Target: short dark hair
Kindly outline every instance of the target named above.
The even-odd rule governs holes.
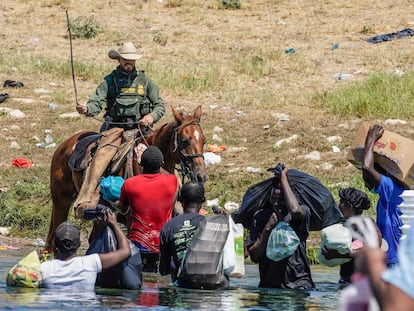
[[[371,202],[367,195],[362,191],[351,187],[350,188],[342,189],[339,190],[339,197],[343,200],[350,204],[355,210],[361,214],[363,210],[367,210],[371,207]]]
[[[157,172],[160,168],[161,167],[164,160],[164,157],[162,153],[158,147],[154,146],[149,146],[143,153],[141,159],[141,165],[144,169],[145,171],[150,172]]]
[[[183,185],[180,193],[180,197],[179,199],[182,203],[184,206],[188,203],[203,203],[205,200],[205,192],[203,184],[199,182],[193,181],[189,181]]]

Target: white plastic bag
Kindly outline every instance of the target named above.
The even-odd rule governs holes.
[[[298,246],[300,242],[299,238],[296,233],[291,226],[287,223],[283,221],[279,221],[270,234],[267,245],[266,250],[266,256],[270,259],[276,262],[284,259],[290,256],[294,253]]]
[[[351,231],[340,223],[325,227],[321,232],[321,243],[320,248],[318,252],[318,259],[321,264],[331,267],[345,263],[350,261],[352,258],[339,258],[327,259],[323,256],[322,251],[324,247],[338,251],[338,253],[343,254],[347,254],[351,253],[352,249],[351,250],[352,236]]]
[[[243,225],[234,223],[232,217],[229,217],[229,232],[223,252],[223,265],[225,274],[231,277],[241,277],[245,274],[244,261],[244,234]]]

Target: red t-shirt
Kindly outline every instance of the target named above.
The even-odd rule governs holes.
[[[175,175],[171,174],[170,175],[159,173],[155,174],[142,174],[126,179],[121,189],[120,202],[123,205],[130,205],[130,213],[132,217],[132,223],[129,232],[129,240],[137,242],[154,253],[159,253],[159,248],[160,242],[159,237],[164,224],[172,218],[172,211],[175,197],[178,187],[178,181]]]

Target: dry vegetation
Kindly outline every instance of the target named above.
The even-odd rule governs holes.
[[[312,101],[313,95],[334,90],[353,82],[335,80],[334,73],[358,73],[354,78],[359,83],[375,72],[412,71],[413,65],[414,37],[372,45],[363,40],[368,37],[414,26],[414,8],[411,1],[371,0],[363,1],[259,0],[243,0],[241,9],[233,10],[223,9],[217,0],[80,1],[60,0],[16,1],[2,0],[0,4],[0,80],[12,79],[23,82],[26,87],[1,89],[1,93],[9,93],[10,98],[0,106],[20,109],[27,117],[16,120],[0,110],[0,188],[10,188],[22,179],[48,181],[48,169],[53,150],[35,148],[34,135],[43,140],[45,128],[51,128],[56,142],[61,142],[77,130],[85,129],[98,130],[100,122],[82,117],[67,119],[58,118],[61,113],[74,112],[75,102],[70,70],[70,54],[65,9],[71,18],[93,16],[102,27],[98,35],[91,39],[74,39],[73,48],[79,101],[85,101],[105,74],[117,64],[107,57],[107,52],[127,40],[136,43],[144,57],[138,64],[159,86],[168,107],[164,122],[171,120],[170,106],[191,111],[200,103],[203,107],[202,125],[209,143],[225,144],[229,149],[221,153],[222,163],[208,167],[210,178],[206,185],[208,199],[219,198],[221,203],[228,201],[240,202],[247,186],[270,176],[265,169],[279,162],[306,171],[325,181],[333,191],[343,184],[361,186],[359,172],[345,161],[345,151],[360,123],[364,120],[382,123],[388,116],[380,118],[335,115]],[[34,162],[35,168],[28,170],[6,167],[15,157],[24,157]],[[387,127],[406,136],[411,136],[414,129],[412,119],[407,124]],[[279,148],[274,147],[276,141],[298,134],[298,139]],[[319,161],[306,160],[302,156],[316,150],[322,153]],[[275,113],[288,114],[289,121],[278,122]],[[224,129],[216,134],[224,141],[212,141],[215,126]],[[342,138],[340,142],[328,143],[326,137],[336,135]],[[245,169],[249,166],[261,169],[261,173],[250,173]],[[332,144],[340,147],[341,153],[332,153]],[[49,101],[58,106],[55,111],[48,108]],[[22,149],[9,148],[14,140]],[[48,198],[44,198],[45,209],[51,207]],[[288,48],[294,48],[296,53],[284,54]],[[332,49],[334,44],[339,44],[338,49]],[[326,163],[334,165],[328,170]]]

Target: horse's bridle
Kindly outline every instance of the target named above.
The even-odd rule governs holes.
[[[196,181],[195,175],[193,170],[190,164],[191,160],[198,157],[202,157],[204,160],[204,155],[201,153],[189,154],[185,152],[185,148],[188,147],[182,144],[178,137],[178,132],[179,130],[191,125],[201,127],[201,125],[197,122],[192,122],[187,124],[181,125],[177,124],[174,128],[173,142],[174,146],[173,148],[173,152],[177,152],[178,157],[180,162],[180,169],[176,169],[181,173],[182,179],[183,184],[185,177],[192,181]]]

